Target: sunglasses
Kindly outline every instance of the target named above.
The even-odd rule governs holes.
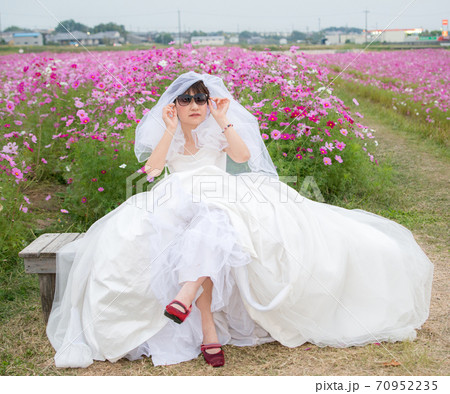
[[[184,94],[177,97],[176,99],[178,102],[180,106],[185,106],[189,105],[192,99],[194,99],[197,105],[202,105],[206,104],[210,96],[204,93],[198,93],[193,96],[188,94]]]

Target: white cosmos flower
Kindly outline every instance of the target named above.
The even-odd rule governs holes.
[[[125,164],[123,164],[118,167],[123,168],[124,168],[128,165]]]

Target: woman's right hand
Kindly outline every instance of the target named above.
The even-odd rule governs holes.
[[[163,106],[162,115],[162,116],[167,128],[172,131],[176,131],[178,124],[178,120],[177,111],[175,103],[171,103],[164,107]]]

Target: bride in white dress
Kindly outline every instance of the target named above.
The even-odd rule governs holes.
[[[65,245],[57,254],[56,292],[46,334],[56,351],[55,362],[56,367],[88,367],[95,360],[114,362],[124,357],[132,361],[150,355],[154,366],[173,364],[197,358],[201,353],[211,366],[224,365],[223,345],[251,346],[273,341],[292,348],[309,342],[318,346],[349,347],[378,342],[412,339],[429,315],[433,266],[408,229],[393,221],[360,209],[351,210],[307,199],[279,180],[274,166],[260,136],[256,119],[231,97],[220,78],[190,71],[178,77],[169,87],[152,110],[145,115],[136,131],[135,151],[139,161],[147,160],[145,168],[150,175],[159,175],[166,163],[170,172],[149,190],[132,196],[89,228],[84,237]]]

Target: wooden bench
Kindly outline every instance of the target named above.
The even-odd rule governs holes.
[[[61,247],[70,242],[83,237],[85,233],[45,233],[40,236],[31,243],[18,254],[20,257],[24,258],[25,273],[38,274],[40,286],[40,291],[42,310],[46,325],[51,311],[55,290],[56,268],[56,253]]]

